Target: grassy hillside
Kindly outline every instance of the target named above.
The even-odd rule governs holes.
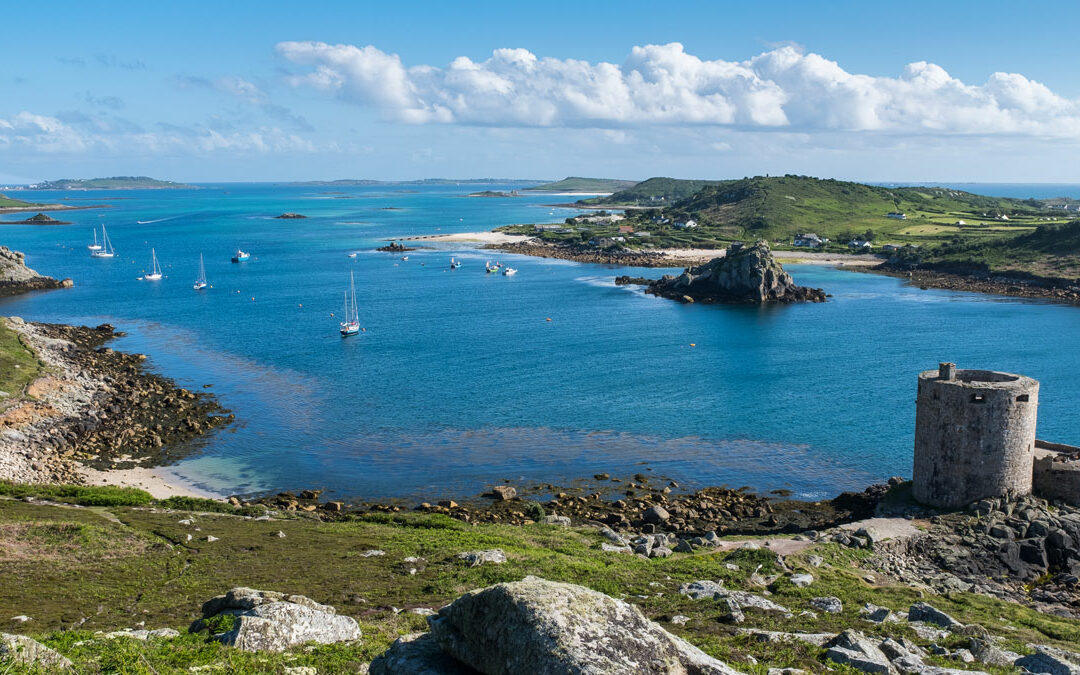
[[[8,328],[0,317],[0,392],[5,392],[6,396],[0,394],[0,401],[9,396],[18,396],[30,382],[36,378],[40,370],[40,366],[35,356],[21,341],[18,334]]]
[[[562,180],[548,183],[526,189],[536,191],[569,192],[581,192],[585,193],[596,192],[612,193],[635,186],[636,181],[600,178],[568,177]]]
[[[38,205],[32,203],[16,199],[12,199],[1,193],[0,194],[0,208],[20,208],[33,207]]]
[[[1048,277],[1080,278],[1080,219],[1065,224],[1043,225],[1028,233],[992,241],[966,241],[961,239],[927,250],[921,258],[923,262],[936,266],[950,266],[980,268],[996,271],[1020,271]]]
[[[129,176],[119,176],[115,177],[87,179],[61,179],[53,181],[46,181],[33,186],[37,189],[152,189],[175,188],[191,188],[195,186],[169,181],[164,181],[144,176],[133,177]]]
[[[665,206],[690,197],[709,186],[732,181],[689,180],[660,177],[653,177],[606,197],[600,197],[582,201],[583,204],[597,203],[627,205]]]
[[[580,584],[629,601],[654,620],[708,652],[754,675],[765,675],[769,667],[796,667],[818,673],[828,665],[820,648],[796,642],[766,643],[738,633],[736,627],[721,622],[717,602],[691,600],[677,592],[680,583],[702,579],[719,580],[728,588],[761,592],[750,576],[780,573],[776,554],[764,548],[682,554],[659,560],[602,551],[596,529],[547,526],[468,525],[437,514],[362,514],[343,522],[322,522],[293,513],[275,513],[272,520],[253,520],[222,513],[195,513],[143,508],[150,496],[131,489],[72,488],[95,498],[84,508],[0,498],[0,617],[28,614],[33,621],[4,628],[32,634],[75,661],[79,673],[187,673],[193,666],[209,672],[280,673],[287,667],[310,666],[322,673],[356,672],[400,634],[426,629],[425,619],[408,610],[439,607],[467,590],[530,575]],[[108,639],[92,631],[134,627],[185,629],[198,616],[200,603],[237,585],[304,594],[359,620],[364,637],[360,642],[292,650],[281,654],[250,654],[207,642],[205,634],[161,640]],[[791,618],[771,617],[748,610],[744,627],[833,632],[850,627],[928,644],[905,623],[868,624],[858,610],[867,602],[902,610],[927,596],[924,591],[868,576],[870,551],[823,544],[784,560],[793,571],[813,573],[814,584],[800,589],[785,579],[774,584],[770,599],[794,610]],[[957,592],[925,599],[966,623],[979,623],[995,634],[1008,636],[1004,647],[1024,651],[1027,641],[1067,646],[1080,638],[1080,623],[987,597]],[[471,567],[455,557],[458,552],[498,547],[509,559],[505,564]],[[841,614],[799,615],[815,596],[836,596],[844,603]],[[413,575],[402,562],[406,555],[424,558]],[[940,660],[939,666],[986,669],[982,665]],[[966,646],[967,636],[944,637],[948,647]],[[820,567],[811,566],[809,555],[822,556]],[[678,614],[689,618],[681,625],[671,620]],[[364,556],[372,548],[386,555]],[[158,506],[184,507],[172,501]]]

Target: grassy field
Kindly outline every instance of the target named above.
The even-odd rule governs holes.
[[[823,650],[802,644],[765,644],[736,633],[735,628],[719,622],[716,603],[690,600],[676,592],[681,583],[701,579],[722,580],[727,588],[752,590],[749,575],[778,573],[776,556],[766,549],[677,555],[653,560],[599,551],[596,530],[545,526],[468,525],[443,516],[418,514],[365,514],[347,522],[327,523],[301,517],[254,520],[218,513],[196,513],[124,506],[59,506],[0,498],[0,630],[30,633],[74,660],[80,672],[177,673],[194,666],[210,666],[210,672],[251,673],[280,672],[287,666],[313,665],[320,672],[352,672],[386,648],[396,635],[425,629],[425,621],[409,608],[437,608],[470,589],[532,575],[580,584],[631,602],[673,632],[748,673],[766,673],[767,665],[822,670]],[[171,641],[106,640],[93,631],[134,627],[186,629],[205,600],[237,585],[303,594],[358,619],[365,637],[357,644],[303,649],[280,655],[246,655],[190,634]],[[827,562],[811,568],[804,553],[786,558],[791,569],[811,572],[817,580],[810,588],[797,588],[781,578],[770,597],[796,613],[791,620],[748,613],[746,626],[776,630],[838,631],[846,627],[913,639],[925,645],[906,624],[871,625],[859,619],[858,609],[867,601],[901,610],[923,598],[923,592],[903,586],[868,582],[861,561],[869,554],[829,544],[812,550]],[[1009,638],[1008,645],[1023,652],[1025,642],[1074,643],[1080,640],[1080,622],[1045,615],[1013,604],[966,593],[928,599],[937,607]],[[507,552],[507,564],[470,567],[455,557],[458,552],[498,547]],[[798,616],[815,596],[835,595],[845,603],[840,615]],[[426,562],[412,575],[401,562],[407,556],[420,556]],[[9,616],[31,615],[30,623],[6,625]],[[670,623],[675,614],[691,619],[683,626]],[[385,551],[384,556],[363,556],[369,548]],[[131,501],[127,494],[96,499]],[[757,666],[746,663],[748,655],[761,661]]]
[[[29,383],[35,379],[40,371],[40,365],[33,353],[21,342],[18,334],[8,328],[0,318],[0,390],[14,396],[20,394]]]
[[[0,208],[21,208],[37,206],[37,204],[10,198],[3,194],[0,194]]]

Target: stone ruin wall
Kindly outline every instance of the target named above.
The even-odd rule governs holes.
[[[1036,442],[1035,457],[1033,465],[1033,490],[1036,495],[1052,501],[1058,500],[1069,504],[1080,505],[1080,447],[1051,443],[1040,440]]]

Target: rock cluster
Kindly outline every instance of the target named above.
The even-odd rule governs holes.
[[[308,216],[297,213],[290,212],[286,212],[279,215],[274,218],[281,219],[304,219]]]
[[[797,286],[790,276],[773,256],[767,242],[760,241],[751,246],[729,248],[726,255],[699,266],[685,269],[680,276],[667,275],[649,284],[646,293],[688,302],[750,303],[755,304],[786,302],[825,302],[826,295],[822,290]]]
[[[212,639],[245,651],[261,651],[278,652],[310,642],[325,644],[358,640],[362,634],[355,619],[337,614],[335,608],[317,603],[307,597],[241,587],[229,590],[226,594],[211,599],[202,606],[203,617],[193,623],[189,630],[193,633],[210,630]],[[226,631],[214,633],[212,628],[222,623],[231,623]],[[230,622],[221,622],[222,617],[232,618]]]
[[[14,295],[33,290],[67,288],[73,285],[71,278],[60,281],[39,274],[25,265],[25,257],[23,253],[12,250],[4,246],[0,246],[0,296]]]
[[[69,669],[73,666],[71,661],[54,650],[26,636],[10,634],[0,632],[0,663],[6,660],[14,664],[19,665],[44,668],[46,672],[54,672]]]
[[[116,352],[101,345],[116,334],[109,324],[93,328],[30,323],[12,317],[6,320],[51,372],[28,386],[30,398],[9,400],[0,413],[0,479],[28,482],[80,482],[78,463],[100,468],[123,467],[137,463],[158,464],[178,458],[179,443],[232,420],[210,395],[177,388],[171,380],[143,371],[141,356]]]
[[[396,242],[391,242],[389,245],[377,248],[376,251],[389,252],[404,252],[416,250]]]
[[[488,675],[580,673],[618,673],[712,675],[736,675],[736,671],[651,622],[635,606],[579,586],[529,577],[519,582],[506,583],[467,593],[429,618],[430,633],[399,641],[370,665],[372,675],[390,674],[401,675],[469,673]]]
[[[987,499],[972,504],[968,510],[935,516],[928,533],[893,546],[885,546],[871,562],[879,569],[908,583],[922,584],[939,591],[972,591],[1020,602],[1054,613],[1080,617],[1080,508],[1063,504],[1053,506],[1033,495],[1015,499]]]
[[[538,239],[531,239],[521,242],[498,244],[485,247],[512,253],[537,257],[571,260],[588,263],[640,267],[672,267],[671,260],[659,252],[647,251],[639,251],[615,248],[601,249],[584,244],[572,244],[549,242],[544,242]]]

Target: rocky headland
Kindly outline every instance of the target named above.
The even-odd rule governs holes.
[[[382,252],[406,252],[415,250],[417,249],[392,241],[389,245],[377,248],[376,250]]]
[[[672,259],[660,252],[612,248],[601,249],[590,245],[578,243],[572,244],[549,242],[533,238],[525,241],[494,244],[485,246],[487,248],[517,254],[546,258],[562,259],[588,263],[640,267],[673,267]]]
[[[85,327],[26,322],[14,316],[3,320],[42,365],[42,373],[21,392],[9,392],[0,402],[0,480],[28,483],[82,483],[82,467],[105,469],[166,464],[180,458],[185,451],[183,442],[230,421],[233,415],[221,409],[212,395],[180,389],[170,380],[144,370],[143,356],[113,351],[104,344],[117,335],[112,326]]]
[[[731,246],[724,256],[718,257],[703,265],[687,268],[678,276],[668,275],[648,283],[646,293],[686,302],[763,304],[767,303],[824,302],[827,296],[823,290],[798,286],[773,256],[767,242],[759,241],[749,246]],[[616,284],[636,283],[641,281],[625,277],[616,278]]]
[[[0,224],[20,224],[43,225],[66,225],[71,223],[67,221],[62,221],[54,218],[46,214],[40,212],[35,215],[23,220],[15,221],[0,221]]]
[[[61,281],[39,274],[26,266],[24,254],[10,249],[5,246],[0,246],[0,296],[15,295],[34,290],[42,290],[72,287],[73,283],[70,278],[66,278]]]

